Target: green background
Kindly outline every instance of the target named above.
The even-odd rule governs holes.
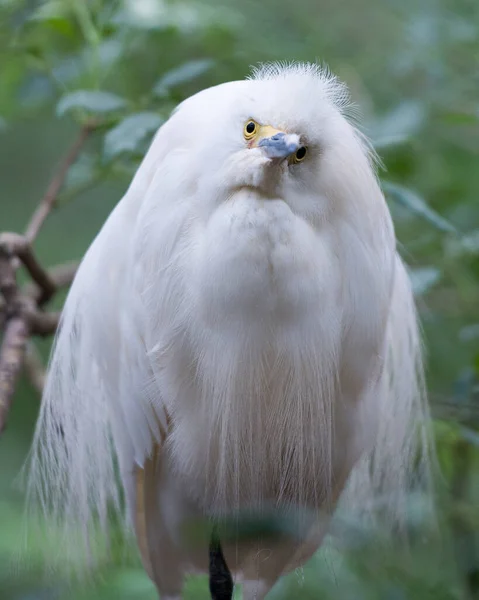
[[[354,544],[340,549],[327,545],[301,573],[281,581],[271,598],[377,599],[381,600],[479,598],[479,493],[478,460],[479,432],[479,3],[475,0],[294,0],[163,2],[159,0],[101,1],[63,0],[46,2],[0,0],[0,231],[23,231],[59,162],[88,115],[99,116],[105,125],[93,135],[69,175],[57,209],[50,215],[34,246],[46,266],[80,258],[129,182],[150,139],[154,124],[165,118],[178,101],[203,87],[248,75],[250,65],[272,60],[325,61],[348,85],[362,112],[362,121],[385,165],[381,177],[394,218],[401,249],[411,271],[426,338],[428,383],[442,476],[438,498],[441,539],[429,535],[418,508],[412,546],[407,552],[397,544],[380,542],[363,531]],[[19,381],[7,430],[0,439],[0,600],[67,598],[154,599],[154,591],[135,556],[127,559],[117,551],[112,563],[101,567],[95,585],[64,590],[61,572],[52,577],[42,575],[49,564],[49,549],[39,540],[33,543],[24,562],[16,560],[22,544],[22,493],[12,485],[26,456],[40,399],[26,379]],[[208,598],[206,580],[194,577],[188,584],[187,598]],[[46,360],[49,341],[39,340],[37,345]],[[88,96],[69,96],[77,90],[88,90]]]

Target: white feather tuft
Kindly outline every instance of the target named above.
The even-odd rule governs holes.
[[[364,519],[371,525],[376,525],[385,530],[405,531],[410,510],[410,499],[414,493],[421,494],[426,499],[429,522],[434,523],[435,516],[433,500],[433,474],[436,464],[429,409],[425,389],[422,341],[411,284],[402,260],[397,255],[393,291],[387,329],[384,369],[381,385],[381,391],[364,410],[364,418],[378,422],[373,450],[362,459],[353,471],[343,498],[343,507]]]
[[[333,103],[341,112],[346,111],[352,106],[349,89],[337,76],[333,74],[327,65],[322,65],[314,63],[293,62],[281,62],[265,63],[253,68],[251,78],[254,80],[274,80],[287,79],[292,87],[299,81],[314,81],[319,89],[315,90],[322,92],[314,97],[326,99]]]

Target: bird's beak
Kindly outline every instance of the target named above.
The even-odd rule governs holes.
[[[282,131],[276,129],[270,126],[262,126],[255,141],[254,145],[262,149],[265,155],[269,158],[284,159],[288,157],[299,149],[301,145],[300,138],[297,134],[288,134]]]

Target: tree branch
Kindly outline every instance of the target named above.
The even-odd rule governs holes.
[[[34,343],[30,341],[27,345],[24,360],[25,371],[30,381],[40,395],[42,395],[45,383],[46,375],[45,369],[40,355]]]
[[[0,296],[0,330],[4,331],[3,330],[6,320],[6,316],[7,304],[5,300],[1,294]]]
[[[62,265],[50,271],[45,270],[40,264],[33,253],[32,244],[56,201],[70,167],[76,160],[90,133],[99,125],[95,123],[87,123],[81,130],[76,140],[62,161],[32,217],[23,236],[12,233],[0,234],[0,326],[4,331],[0,354],[0,435],[5,428],[18,376],[24,364],[37,388],[43,387],[43,368],[40,361],[35,358],[34,350],[27,352],[30,335],[51,335],[56,331],[61,313],[50,313],[42,311],[40,307],[50,299],[60,287],[67,285],[72,281],[77,269],[77,263]],[[20,292],[16,277],[16,271],[20,263],[24,265],[35,284],[27,286]]]
[[[44,302],[51,298],[56,290],[56,284],[49,275],[43,268],[37,260],[29,243],[25,237],[15,233],[2,233],[0,236],[0,248],[11,256],[16,255],[24,265],[32,278],[42,290],[42,301]]]
[[[62,161],[56,173],[53,177],[46,191],[37,208],[31,218],[25,232],[25,238],[31,244],[37,236],[46,218],[55,204],[58,195],[64,183],[68,171],[70,167],[76,160],[81,150],[92,131],[97,127],[96,123],[91,122],[84,125],[80,131],[78,137]]]
[[[52,268],[49,272],[50,277],[54,281],[57,288],[62,288],[67,286],[71,284],[75,276],[79,266],[80,262],[78,261],[71,261],[56,266]]]
[[[11,318],[7,323],[2,344],[0,351],[0,434],[4,431],[13,396],[18,375],[22,367],[27,343],[29,336],[29,330],[26,321],[22,316]]]
[[[0,246],[0,293],[3,297],[5,304],[5,311],[8,312],[9,305],[13,303],[17,293],[17,289],[15,273],[11,260],[11,257],[7,250]]]
[[[78,269],[79,263],[78,261],[73,261],[65,263],[52,267],[48,272],[48,276],[54,283],[57,290],[69,286],[72,282]],[[42,291],[35,283],[28,283],[23,289],[24,296],[25,295],[32,298],[41,307],[46,301],[42,295]]]
[[[28,319],[32,335],[45,336],[53,335],[56,331],[60,320],[61,312],[45,312],[34,310],[28,314]]]

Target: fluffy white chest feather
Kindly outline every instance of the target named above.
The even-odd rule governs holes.
[[[264,198],[251,189],[241,190],[218,208],[205,225],[193,224],[185,232],[196,240],[195,246],[186,241],[177,263],[168,262],[168,269],[178,272],[176,293],[169,290],[155,328],[153,359],[157,368],[157,383],[173,425],[168,441],[171,467],[184,482],[190,498],[209,515],[247,506],[260,507],[264,502],[306,504],[318,508],[333,497],[352,466],[368,433],[354,426],[360,398],[372,385],[383,340],[383,319],[388,280],[373,278],[370,268],[372,248],[359,248],[353,266],[346,265],[331,227],[319,232],[297,216],[283,200]],[[346,369],[362,374],[344,394],[340,373]],[[350,292],[365,277],[370,296],[361,303]],[[366,300],[369,313],[359,315]],[[347,351],[361,347],[361,353]]]

